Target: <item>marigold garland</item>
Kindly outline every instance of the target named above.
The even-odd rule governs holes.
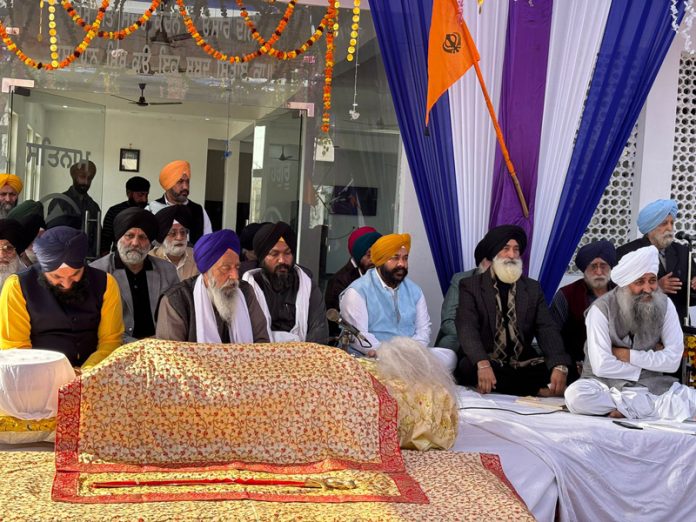
[[[326,50],[325,67],[325,79],[323,91],[323,109],[321,130],[328,134],[330,127],[331,93],[332,89],[332,80],[334,61],[334,49],[335,51],[334,39],[335,33],[338,29],[338,8],[340,4],[338,0],[328,0],[333,17],[329,21],[329,28],[326,35],[326,42],[327,46]]]
[[[58,63],[57,44],[57,35],[55,25],[55,0],[49,0],[49,31],[51,58],[51,63],[45,63],[33,59],[24,53],[14,42],[7,32],[5,24],[0,21],[0,37],[8,50],[15,53],[20,60],[28,66],[37,69],[52,70],[56,70],[64,68],[68,66],[81,56],[96,36],[110,2],[110,0],[103,0],[94,23],[83,39],[66,58]]]
[[[150,6],[138,20],[132,24],[117,31],[98,31],[96,35],[100,38],[114,40],[122,40],[145,25],[159,6],[162,0],[153,0]],[[86,31],[90,31],[94,28],[79,16],[73,5],[69,0],[61,0],[61,5],[73,21],[80,26]]]

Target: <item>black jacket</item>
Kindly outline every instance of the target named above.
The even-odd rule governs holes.
[[[496,298],[490,270],[461,280],[460,284],[459,303],[455,322],[459,340],[463,353],[474,365],[480,361],[489,359],[489,355],[494,352],[496,323]],[[515,302],[518,329],[526,352],[530,350],[532,341],[536,338],[545,358],[546,365],[550,369],[558,365],[571,365],[571,359],[564,347],[559,328],[550,315],[541,286],[537,281],[522,276],[517,282]]]

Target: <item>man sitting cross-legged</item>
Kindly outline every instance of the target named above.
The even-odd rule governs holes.
[[[156,338],[180,341],[216,343],[257,343],[269,342],[265,317],[249,284],[239,279],[239,256],[241,249],[237,235],[228,229],[203,236],[194,246],[193,255],[201,274],[178,283],[163,295],[159,306]]]
[[[490,230],[482,241],[481,255],[493,262],[486,272],[461,280],[456,325],[463,356],[459,362],[457,378],[462,385],[476,386],[481,393],[495,392],[516,395],[562,395],[565,389],[571,359],[564,349],[559,329],[551,317],[539,282],[524,276],[521,256],[526,248],[527,238],[523,229],[513,225],[503,225]],[[538,341],[540,352],[531,344],[534,337]]]
[[[352,344],[352,349],[370,355],[379,353],[379,344],[395,337],[409,337],[426,347],[430,345],[431,323],[425,298],[420,287],[408,278],[408,261],[411,243],[410,234],[390,234],[381,237],[371,246],[371,258],[376,267],[367,271],[365,275],[353,282],[343,293],[340,300],[341,316],[360,331],[372,346],[368,347],[358,339]],[[437,356],[443,367],[452,372],[456,366],[456,355],[454,351],[444,348],[432,348],[433,354]]]
[[[676,379],[662,373],[675,371],[679,365],[683,351],[683,338],[675,306],[658,286],[659,257],[657,247],[648,246],[626,254],[612,272],[612,278],[618,287],[596,300],[587,312],[586,319],[587,335],[586,358],[581,379],[569,386],[565,393],[566,403],[571,413],[636,418],[655,418],[682,420],[696,415],[696,390],[676,383]]]

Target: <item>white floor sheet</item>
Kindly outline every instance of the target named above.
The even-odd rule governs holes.
[[[507,476],[536,518],[543,521],[554,520],[554,507],[557,499],[560,521],[621,521],[694,520],[696,507],[696,436],[648,429],[634,430],[618,426],[610,418],[580,416],[562,412],[548,415],[522,416],[509,412],[492,409],[460,409],[460,432],[454,449],[458,451],[482,451],[499,454]],[[525,413],[545,411],[537,408],[515,404],[516,397],[494,394],[483,396],[460,387],[459,407],[483,407],[511,409]]]

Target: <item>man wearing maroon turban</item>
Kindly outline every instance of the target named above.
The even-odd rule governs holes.
[[[224,229],[204,236],[194,245],[193,255],[200,274],[176,284],[162,296],[159,307],[156,336],[161,339],[194,342],[217,343],[260,343],[269,342],[266,319],[249,284],[239,279],[239,257],[241,249],[239,238],[233,231]]]

